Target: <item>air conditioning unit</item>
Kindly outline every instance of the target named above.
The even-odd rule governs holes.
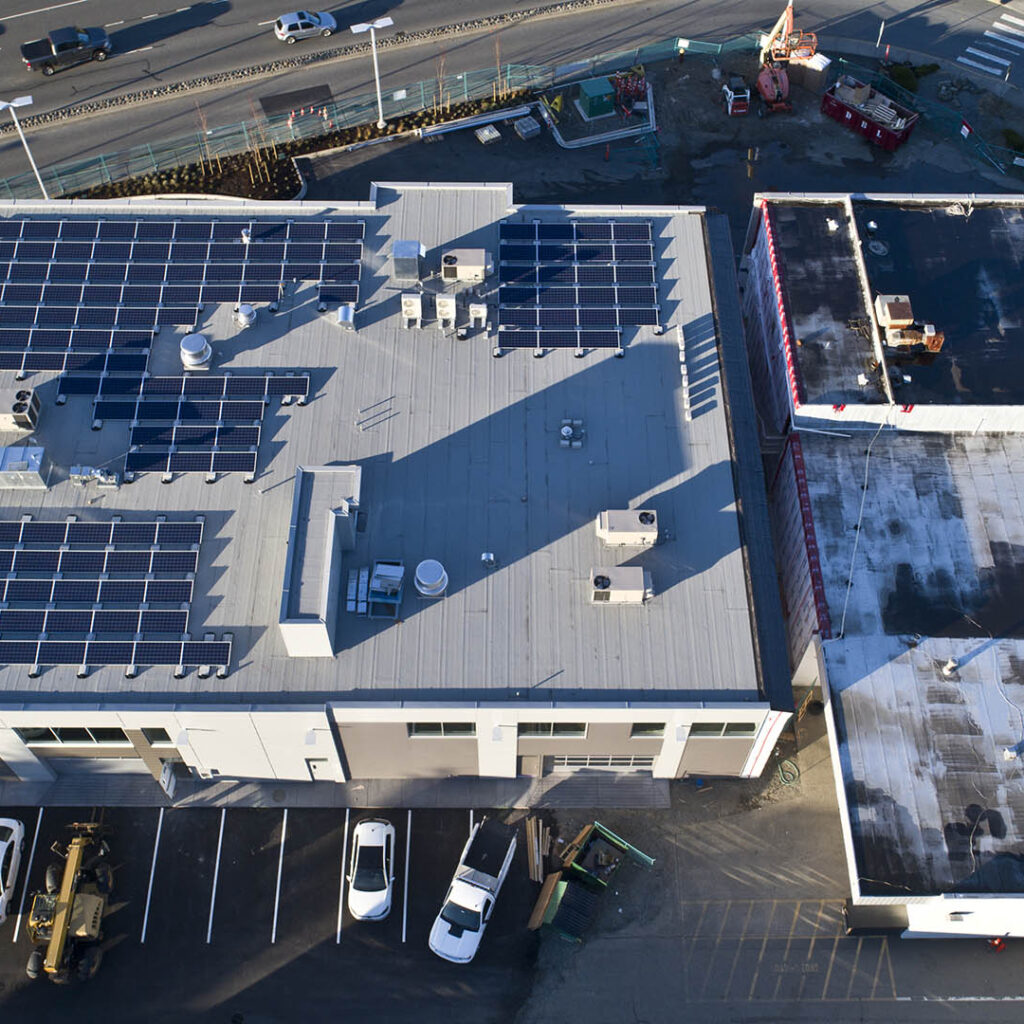
[[[493,262],[489,253],[482,249],[457,249],[443,253],[441,259],[441,275],[443,281],[474,282],[481,282],[493,272]]]
[[[401,313],[405,327],[420,327],[422,323],[422,311],[423,307],[422,296],[418,293],[402,293],[401,298]]]
[[[612,604],[642,604],[654,595],[650,573],[641,567],[633,566],[613,567],[591,569],[590,576],[591,603]]]
[[[16,392],[13,396],[9,406],[9,411],[0,414],[0,431],[25,433],[32,432],[37,428],[40,408],[40,403],[37,393],[32,389],[24,389]]]
[[[595,524],[597,537],[608,546],[649,546],[657,543],[658,533],[657,512],[649,509],[634,509],[632,510],[609,510],[598,513]]]
[[[874,303],[874,310],[877,323],[881,328],[904,328],[909,327],[915,322],[909,296],[903,295],[886,295],[878,294]]]
[[[0,449],[0,489],[24,489],[47,490],[50,465],[43,448],[14,446]]]
[[[456,299],[455,295],[443,294],[438,294],[435,298],[435,307],[438,326],[442,329],[449,329],[454,328],[456,317]]]

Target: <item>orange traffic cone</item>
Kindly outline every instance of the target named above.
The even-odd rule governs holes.
[[[990,951],[995,952],[1000,952],[1005,951],[1006,947],[1005,940],[1001,937],[995,937],[987,940],[987,945]]]

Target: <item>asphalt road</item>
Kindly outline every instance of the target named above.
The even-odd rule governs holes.
[[[118,5],[108,0],[65,0],[65,5],[39,4],[44,13],[6,15],[0,22],[0,98],[31,92],[36,113],[258,63],[309,49],[339,46],[349,35],[301,42],[290,48],[276,41],[268,23],[281,10],[265,0],[207,0],[179,10],[155,11],[117,25]],[[759,0],[742,6],[696,2],[680,6],[676,0],[622,0],[606,8],[532,20],[497,31],[480,32],[382,51],[381,72],[385,93],[418,81],[435,79],[442,59],[446,74],[494,66],[499,52],[502,63],[563,64],[597,53],[623,49],[675,36],[721,40],[771,25],[779,12],[781,0]],[[372,65],[365,53],[269,77],[179,96],[31,130],[31,142],[36,159],[43,167],[194,132],[200,127],[199,105],[210,129],[251,118],[264,97],[309,88],[327,89],[336,101],[373,91]],[[973,64],[964,68],[984,78],[1024,75],[1024,0],[995,4],[988,0],[918,3],[906,0],[850,11],[846,0],[818,0],[798,7],[797,23],[824,36],[874,43],[884,19],[883,42]],[[107,24],[118,53],[108,61],[65,70],[49,79],[24,71],[17,54],[19,43],[73,17],[81,24]],[[515,0],[475,0],[471,6],[446,0],[366,0],[334,9],[341,25],[388,13],[400,29],[410,32],[523,6]],[[16,137],[8,133],[0,142],[0,177],[19,175],[28,169]],[[39,0],[8,0],[29,5]]]

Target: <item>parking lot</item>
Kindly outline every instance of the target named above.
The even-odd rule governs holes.
[[[250,809],[48,808],[5,809],[26,824],[26,839],[18,885],[0,939],[0,982],[6,1019],[61,1020],[72,1007],[87,1018],[108,1021],[211,1020],[238,1024],[293,1019],[297,1000],[307,1020],[320,1020],[336,1014],[391,1019],[442,1020],[471,1003],[471,1020],[507,1020],[527,994],[537,940],[525,927],[538,887],[529,881],[521,827],[519,848],[476,959],[470,966],[445,963],[427,949],[427,937],[472,824],[482,811],[373,810],[372,814],[322,809]],[[111,861],[115,868],[114,890],[104,928],[104,960],[97,977],[86,985],[59,986],[27,979],[24,968],[31,948],[19,910],[27,917],[31,892],[41,889],[52,842],[66,840],[68,823],[100,817],[110,828]],[[358,922],[348,914],[344,865],[355,824],[363,817],[386,818],[396,827],[394,896],[390,915],[382,922]]]

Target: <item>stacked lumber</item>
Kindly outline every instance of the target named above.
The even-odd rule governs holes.
[[[550,827],[544,825],[539,818],[528,816],[526,820],[526,830],[529,877],[533,882],[543,882],[545,873],[545,861],[551,847],[551,832]]]

